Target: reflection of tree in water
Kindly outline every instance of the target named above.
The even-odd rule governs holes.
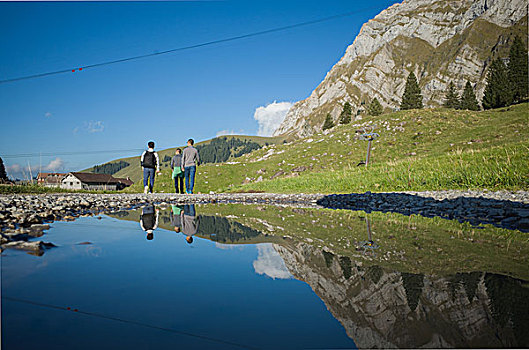
[[[341,256],[339,259],[339,263],[342,269],[345,279],[349,279],[352,275],[352,267],[351,260],[349,257],[345,256]]]
[[[367,277],[371,279],[371,281],[375,284],[377,284],[381,278],[383,276],[384,272],[382,268],[378,266],[371,266],[369,267],[368,268],[366,274]]]
[[[471,272],[469,273],[457,273],[453,276],[449,282],[450,291],[453,299],[455,298],[457,288],[461,285],[464,287],[468,301],[472,302],[476,294],[476,291],[481,278],[482,274],[481,272]]]
[[[432,348],[454,347],[459,348],[483,348],[528,347],[529,313],[529,290],[527,282],[500,275],[481,272],[457,273],[450,276],[444,276],[404,273],[387,266],[380,266],[357,262],[356,258],[342,255],[304,243],[275,247],[296,279],[307,282],[324,302],[335,318],[342,323],[347,333],[355,342],[359,348],[383,347],[388,348],[396,347],[413,348],[421,347]],[[399,296],[403,288],[406,295],[405,301]],[[418,303],[425,307],[418,312]]]
[[[322,253],[324,257],[327,269],[328,267],[329,269],[332,265],[334,258],[334,254],[330,252],[328,252],[324,250],[322,250]]]
[[[489,295],[491,312],[494,320],[502,327],[512,326],[517,343],[512,345],[516,346],[521,346],[525,347],[529,346],[529,290],[526,284],[522,281],[511,277],[487,273],[484,278],[488,296]]]
[[[412,311],[415,311],[418,305],[419,298],[422,292],[424,285],[424,275],[420,274],[402,273],[403,286],[406,292],[406,296],[408,303],[408,305]]]
[[[216,241],[222,243],[227,243],[248,240],[262,235],[261,232],[248,227],[234,221],[230,221],[224,217],[212,216],[200,216],[200,224],[198,232],[199,235],[208,235],[212,241]]]
[[[121,218],[126,217],[130,215],[130,211],[126,210],[121,210],[123,211],[120,211],[112,213],[112,216],[119,218]]]

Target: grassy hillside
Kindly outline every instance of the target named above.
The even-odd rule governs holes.
[[[121,161],[125,161],[131,164],[131,165],[122,169],[114,174],[112,176],[125,178],[130,177],[135,183],[142,179],[142,175],[140,165],[140,155],[118,159],[105,163],[106,164],[118,163]],[[261,145],[281,143],[285,137],[264,137],[240,135],[227,135],[226,137],[230,139],[233,138],[238,138],[241,140],[253,141]],[[157,150],[160,158],[162,171],[166,170],[163,172],[167,173],[169,168],[169,162],[162,162],[166,155],[170,157],[174,155],[176,148],[183,148],[186,146],[180,146],[162,150]],[[196,146],[209,144],[212,140],[208,140],[196,144]],[[89,172],[93,171],[93,167],[84,170],[82,171]]]
[[[230,191],[310,192],[333,193],[372,191],[486,188],[491,190],[508,189],[512,190],[529,189],[529,105],[525,103],[497,110],[477,112],[446,109],[433,109],[402,111],[386,114],[376,117],[365,117],[361,120],[332,128],[328,134],[318,134],[288,143],[272,145],[243,156],[228,164],[208,164],[199,167],[195,191],[204,193]],[[377,125],[376,131],[381,137],[373,142],[371,164],[368,168],[356,165],[365,159],[367,142],[356,139],[357,131],[368,125]],[[169,168],[157,180],[155,191],[171,192],[173,187]],[[141,191],[141,184],[137,183],[128,191]]]

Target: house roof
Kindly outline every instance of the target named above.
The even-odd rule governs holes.
[[[72,172],[69,174],[71,174],[84,183],[101,183],[114,184],[119,183],[118,179],[115,178],[108,174],[96,174],[92,173],[76,172]]]
[[[40,172],[42,173],[38,173],[37,178],[40,179],[44,179],[48,177],[48,176],[61,177],[68,175],[64,173],[52,173]]]
[[[115,178],[116,180],[126,186],[131,186],[135,183],[129,178]]]

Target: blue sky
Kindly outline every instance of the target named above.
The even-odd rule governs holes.
[[[150,140],[155,140],[158,149],[182,145],[190,136],[198,141],[212,138],[223,131],[256,135],[260,127],[254,117],[256,109],[274,102],[295,102],[308,96],[345,52],[346,47],[352,43],[362,24],[396,1],[387,0],[327,1],[268,1],[149,2],[63,2],[0,3],[0,80],[57,70],[159,51],[307,21],[357,10],[355,15],[313,25],[236,41],[124,63],[0,85],[0,155],[12,176],[21,176],[22,169],[30,164],[34,170],[41,164],[49,170],[65,171],[78,170],[124,156],[135,155]],[[102,150],[132,150],[125,152],[64,155],[65,152],[85,152]],[[12,158],[8,155],[41,152],[50,156],[26,158]]]

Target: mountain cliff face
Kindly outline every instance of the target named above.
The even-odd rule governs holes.
[[[447,86],[451,80],[461,91],[467,79],[473,83],[479,100],[483,95],[486,70],[492,59],[498,55],[505,57],[515,34],[527,40],[527,22],[528,0],[406,0],[390,7],[365,24],[352,44],[347,49],[345,54],[307,99],[297,102],[290,110],[280,127],[275,131],[275,135],[288,134],[304,137],[320,131],[326,114],[330,113],[337,120],[343,104],[349,100],[354,112],[364,108],[375,96],[385,108],[398,108],[408,74],[413,71],[418,78],[426,107],[434,107],[442,104]]]
[[[506,276],[481,272],[461,273],[451,276],[432,276],[385,270],[377,266],[367,267],[344,256],[338,256],[303,243],[293,247],[274,244],[274,248],[282,258],[289,271],[297,279],[305,281],[324,302],[331,313],[340,322],[359,348],[485,348],[524,347],[529,346],[529,338],[526,332],[529,321],[527,314],[529,293],[523,281]]]

